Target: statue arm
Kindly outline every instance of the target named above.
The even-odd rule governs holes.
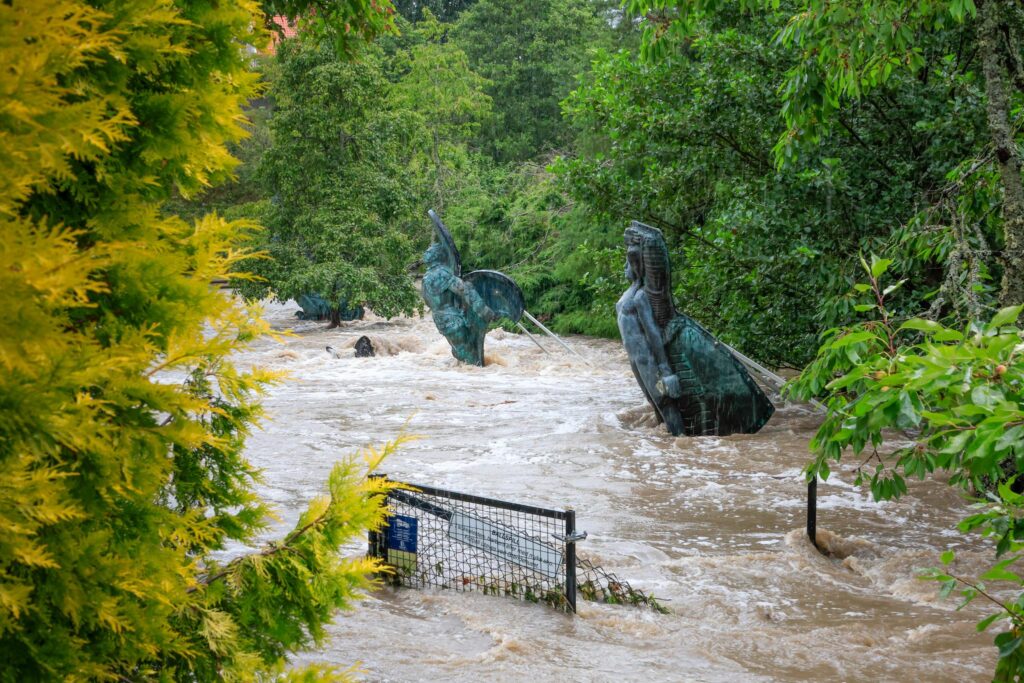
[[[652,351],[662,383],[664,383],[665,391],[671,398],[677,398],[682,395],[678,379],[672,369],[665,347],[662,331],[654,317],[653,311],[645,293],[641,290],[635,294],[635,310],[642,329]]]
[[[495,320],[500,317],[494,313],[492,309],[486,305],[477,292],[463,280],[457,277],[453,277],[448,289],[459,298],[464,307],[471,309],[478,317],[488,322]]]

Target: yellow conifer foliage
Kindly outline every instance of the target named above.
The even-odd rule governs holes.
[[[279,671],[284,653],[320,637],[322,624],[366,586],[373,563],[340,561],[335,550],[348,537],[380,524],[382,512],[372,498],[384,485],[366,479],[354,461],[341,463],[329,479],[329,497],[315,503],[294,532],[277,545],[221,567],[208,556],[228,539],[249,540],[266,524],[268,512],[251,490],[258,473],[241,456],[245,435],[259,415],[258,393],[274,377],[263,370],[238,371],[230,362],[231,352],[268,330],[255,312],[208,286],[212,279],[234,277],[232,266],[250,255],[238,244],[254,226],[209,215],[192,225],[161,213],[160,206],[174,189],[186,195],[229,176],[234,163],[224,145],[243,136],[241,107],[258,89],[242,46],[265,41],[258,4],[249,0],[13,0],[0,6],[0,385],[0,680],[249,680],[259,671]]]

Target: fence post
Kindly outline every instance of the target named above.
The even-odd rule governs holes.
[[[817,548],[816,533],[817,484],[817,475],[814,475],[808,483],[807,508],[807,514],[806,529],[808,537],[812,544]]]
[[[369,530],[368,535],[368,556],[386,561],[387,557],[386,548],[386,541],[387,527],[385,521],[385,526],[379,531]],[[374,479],[386,478],[387,474],[369,474],[369,478]]]
[[[566,511],[565,524],[565,563],[566,567],[565,594],[567,602],[573,613],[577,612],[577,595],[576,572],[575,511],[570,509]]]

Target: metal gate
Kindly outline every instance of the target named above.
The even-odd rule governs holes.
[[[401,488],[388,492],[389,515],[384,530],[369,533],[369,554],[381,559],[393,569],[391,577],[395,584],[411,587],[433,587],[506,596],[532,602],[543,602],[565,611],[576,612],[576,542],[586,537],[575,530],[575,511],[555,510],[503,501],[406,482],[396,482]]]

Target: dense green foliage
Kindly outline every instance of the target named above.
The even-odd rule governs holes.
[[[959,523],[961,532],[979,530],[995,542],[996,564],[978,578],[955,575],[955,565],[926,573],[928,577],[942,582],[943,596],[959,589],[966,602],[982,597],[999,610],[979,623],[979,630],[1004,621],[1007,629],[994,638],[1000,654],[995,679],[1017,681],[1024,669],[1024,592],[1014,601],[998,601],[986,590],[986,581],[1010,582],[1024,589],[1024,578],[1009,569],[1024,553],[1024,530],[1020,522],[1024,506],[1017,477],[1024,467],[1024,332],[1017,324],[1024,305],[1002,308],[984,323],[949,326],[927,318],[901,317],[892,307],[889,297],[906,283],[886,280],[891,260],[874,258],[862,264],[868,281],[855,285],[856,308],[867,315],[868,320],[825,332],[819,354],[790,388],[796,397],[805,399],[826,393],[829,412],[810,445],[816,457],[807,469],[810,476],[828,477],[832,466],[849,451],[859,459],[856,483],[867,483],[876,500],[897,498],[907,492],[906,478],[922,478],[936,471],[949,473],[948,483],[978,497],[977,512]],[[896,434],[902,443],[897,447],[886,445]],[[946,552],[942,561],[951,566],[955,556]]]
[[[278,73],[271,92],[277,107],[270,124],[271,146],[261,158],[259,170],[266,198],[252,209],[267,229],[254,246],[271,258],[246,262],[245,267],[265,279],[248,283],[241,289],[245,294],[261,298],[271,292],[282,301],[309,293],[319,294],[338,310],[349,302],[367,305],[383,316],[412,312],[419,301],[405,270],[415,257],[408,234],[414,221],[414,185],[410,165],[417,137],[423,134],[422,120],[409,110],[389,108],[385,77],[377,61],[365,54],[357,63],[338,60],[332,48],[291,40],[281,46]]]
[[[225,146],[243,137],[241,108],[258,89],[243,44],[264,44],[263,19],[255,2],[37,0],[0,3],[0,91],[0,229],[0,497],[0,680],[253,680],[260,676],[313,677],[316,671],[283,673],[286,652],[320,640],[332,613],[369,585],[375,562],[341,560],[338,546],[382,522],[378,482],[363,478],[364,463],[344,461],[330,475],[327,496],[313,501],[294,532],[254,553],[226,561],[221,553],[229,542],[254,543],[271,519],[252,487],[260,474],[241,456],[246,436],[260,416],[259,393],[275,376],[260,369],[238,370],[230,354],[267,330],[257,311],[209,286],[213,279],[228,278],[249,252],[243,244],[255,226],[210,215],[188,222],[160,210],[173,193],[188,195],[228,177],[235,163]]]
[[[559,102],[571,89],[576,74],[584,69],[588,50],[607,42],[607,31],[603,32],[593,4],[571,0],[538,0],[526,3],[479,0],[460,16],[453,38],[469,57],[470,66],[491,82],[487,93],[494,99],[496,116],[483,130],[482,138],[488,151],[499,161],[531,159],[542,153],[563,149],[569,144],[568,131],[559,115]]]

